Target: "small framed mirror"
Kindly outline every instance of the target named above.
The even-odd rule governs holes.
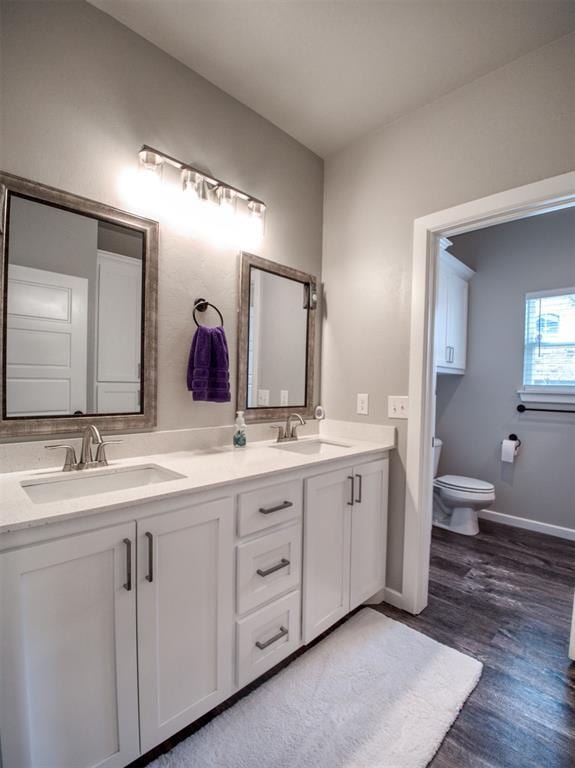
[[[314,417],[315,344],[317,305],[317,280],[314,276],[247,253],[241,253],[240,296],[238,333],[238,375],[237,408],[245,412],[246,421],[263,421],[282,418],[295,411],[308,418]]]
[[[153,427],[156,422],[156,336],[158,227],[157,223],[72,194],[8,174],[0,173],[0,242],[2,295],[0,318],[2,342],[0,435],[12,437],[71,432],[90,422],[110,432]]]

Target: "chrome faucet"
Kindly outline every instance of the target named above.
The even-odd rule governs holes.
[[[44,447],[49,450],[58,449],[65,449],[66,453],[65,462],[62,470],[65,471],[83,470],[88,468],[106,466],[108,465],[105,449],[108,444],[115,443],[121,443],[121,440],[103,441],[100,433],[98,429],[95,425],[91,424],[84,429],[82,436],[82,442],[80,460],[77,461],[74,447],[66,444],[50,445]],[[92,449],[93,445],[97,446],[96,455],[94,459]]]
[[[103,443],[101,435],[98,429],[94,424],[86,425],[83,434],[80,461],[76,464],[76,469],[81,470],[88,467],[94,463],[92,452],[92,444],[99,446]]]
[[[305,425],[305,421],[301,415],[297,413],[290,413],[286,420],[285,426],[280,424],[275,425],[271,425],[271,428],[278,429],[277,442],[293,441],[298,439],[297,428],[300,425]],[[292,424],[293,419],[298,419],[298,423]]]

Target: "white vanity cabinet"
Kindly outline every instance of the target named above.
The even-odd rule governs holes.
[[[2,753],[0,763],[5,768],[122,768],[139,755],[138,717],[138,688],[136,654],[136,586],[135,555],[136,525],[132,522],[7,552],[0,554],[0,731]]]
[[[187,501],[178,509],[138,520],[138,575],[137,579],[139,684],[142,751],[147,751],[207,712],[230,695],[233,683],[232,664],[233,631],[232,614],[233,584],[233,497],[228,497],[197,505]]]
[[[303,641],[306,645],[366,599],[385,587],[387,524],[388,458],[318,475],[305,482],[303,631]]]
[[[435,326],[435,362],[437,373],[464,374],[466,366],[468,305],[469,282],[475,273],[445,249],[452,243],[442,238],[439,256],[436,299]]]
[[[0,539],[0,765],[4,768],[122,768],[182,729],[299,649],[385,586],[388,461],[383,452],[355,455],[353,460],[341,458],[326,467],[314,465],[249,480],[234,480],[214,489],[133,502],[108,510],[4,534]]]

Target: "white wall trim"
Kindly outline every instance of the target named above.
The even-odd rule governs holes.
[[[575,541],[575,529],[542,522],[535,520],[516,516],[498,512],[494,510],[482,510],[477,513],[479,518],[510,526],[538,532],[548,535]]]
[[[384,591],[384,601],[389,604],[399,609],[408,611],[409,607],[405,599],[403,594],[391,588],[386,587]]]
[[[574,171],[456,206],[415,220],[414,232],[411,310],[409,395],[410,411],[407,436],[405,524],[402,596],[408,611],[418,613],[427,606],[432,518],[432,451],[431,440],[435,425],[435,396],[433,390],[433,340],[434,302],[439,239],[567,207],[575,203],[575,175]]]

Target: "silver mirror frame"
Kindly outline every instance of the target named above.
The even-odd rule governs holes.
[[[306,355],[306,401],[304,406],[272,407],[263,408],[257,407],[247,408],[247,376],[250,290],[250,272],[252,267],[310,285],[309,294],[318,295],[318,282],[316,276],[277,263],[246,252],[241,252],[238,318],[238,357],[237,380],[237,410],[243,410],[246,422],[261,422],[287,418],[289,414],[296,411],[305,418],[314,418],[315,369],[316,365],[316,319],[319,301],[308,308]]]
[[[2,355],[0,369],[0,438],[26,438],[76,432],[88,424],[94,424],[104,432],[119,432],[150,429],[156,426],[157,358],[157,311],[159,226],[157,222],[128,213],[104,204],[45,185],[7,173],[0,172],[0,297],[0,336],[2,340]],[[36,200],[140,231],[144,234],[144,290],[142,384],[142,413],[100,415],[6,418],[5,366],[6,356],[7,269],[8,263],[7,245],[5,234],[7,230],[8,198],[11,192]]]

